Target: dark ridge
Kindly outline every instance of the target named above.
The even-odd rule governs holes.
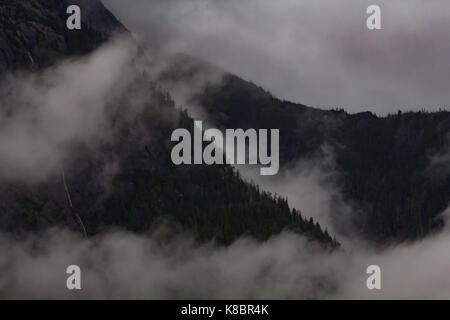
[[[120,32],[126,32],[126,28],[106,9],[100,1],[94,0],[0,0],[0,75],[6,71],[14,71],[24,69],[38,69],[49,65],[63,57],[85,54],[90,52],[106,41],[114,34]],[[79,5],[82,13],[82,30],[67,30],[66,23],[68,16],[66,12],[67,7],[72,4]]]
[[[290,209],[285,199],[260,190],[257,186],[244,182],[230,166],[174,166],[170,160],[171,133],[175,128],[184,127],[192,130],[193,120],[184,112],[178,110],[169,94],[164,92],[146,75],[136,71],[134,64],[130,64],[130,71],[135,77],[125,94],[108,106],[108,118],[115,126],[115,135],[112,143],[106,143],[95,155],[84,145],[75,145],[71,162],[64,164],[62,176],[58,174],[41,183],[31,185],[19,182],[0,181],[0,230],[19,235],[30,232],[37,232],[55,226],[64,226],[79,231],[85,232],[90,236],[111,228],[117,227],[143,234],[150,232],[162,222],[171,224],[176,232],[189,232],[200,242],[215,241],[220,244],[229,244],[240,237],[247,236],[265,240],[286,230],[302,234],[326,247],[338,247],[338,243],[313,220],[304,218],[299,211]],[[127,31],[97,0],[70,0],[70,4],[79,4],[82,10],[83,20],[82,31],[69,31],[66,27],[66,10],[69,0],[0,0],[0,72],[45,68],[63,58],[86,54],[96,49],[116,32]],[[121,120],[130,103],[130,97],[150,95],[149,101],[141,101],[143,105],[142,112],[133,123],[125,123]],[[106,188],[100,175],[114,158],[121,169],[106,176],[109,182]]]

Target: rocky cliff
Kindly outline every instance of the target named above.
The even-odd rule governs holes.
[[[99,0],[0,0],[0,73],[10,70],[29,68],[36,68],[50,64],[58,57],[63,56],[86,53],[97,47],[113,33],[127,30],[121,24],[103,5]],[[80,6],[82,15],[82,30],[67,30],[66,21],[69,16],[66,12],[68,6],[73,4]]]

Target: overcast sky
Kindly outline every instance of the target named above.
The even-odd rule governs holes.
[[[188,53],[208,60],[225,69],[263,86],[279,97],[322,108],[342,107],[351,112],[367,110],[380,114],[401,110],[428,110],[447,109],[450,104],[450,2],[445,0],[424,1],[412,0],[367,1],[345,0],[336,1],[328,0],[167,0],[102,0],[105,4],[127,27],[147,41],[149,45],[165,50]],[[379,4],[382,11],[382,30],[369,31],[366,27],[366,10],[369,4]]]

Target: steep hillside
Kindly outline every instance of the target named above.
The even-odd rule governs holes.
[[[266,128],[280,128],[280,162],[285,168],[295,165],[297,160],[310,157],[318,153],[324,144],[331,145],[336,161],[337,168],[341,175],[339,183],[346,200],[354,204],[358,212],[353,219],[362,234],[378,241],[414,239],[425,235],[443,224],[437,215],[447,208],[450,198],[450,176],[448,170],[436,170],[432,165],[434,156],[448,152],[450,129],[450,111],[432,113],[422,112],[399,113],[385,117],[378,117],[369,112],[349,114],[341,110],[325,111],[277,99],[264,90],[251,83],[227,73],[219,84],[209,84],[203,92],[192,98],[193,103],[203,106],[212,120],[221,127]],[[172,79],[181,76],[186,81],[196,72],[204,72],[198,65],[195,69],[185,70],[180,74],[171,74]]]
[[[100,1],[95,0],[0,0],[0,75],[3,71],[45,66],[54,61],[59,57],[86,53],[91,51],[107,39],[112,33],[126,30],[110,12],[105,9]],[[79,5],[82,9],[82,30],[69,31],[66,26],[67,15],[66,10],[69,5]]]
[[[297,232],[328,246],[338,246],[337,242],[312,219],[305,220],[298,211],[289,209],[286,200],[261,191],[256,186],[245,183],[230,166],[174,166],[170,160],[171,133],[175,128],[184,127],[192,131],[193,121],[186,114],[175,107],[170,95],[162,91],[147,74],[138,70],[134,61],[130,61],[125,71],[127,82],[122,94],[114,92],[114,98],[106,104],[104,123],[112,124],[112,131],[103,144],[94,149],[85,141],[68,141],[71,154],[46,179],[32,182],[10,179],[0,180],[0,229],[15,234],[40,230],[57,225],[68,226],[89,236],[113,227],[118,227],[145,234],[161,224],[169,224],[180,232],[191,232],[199,242],[214,240],[222,244],[227,244],[244,235],[264,240],[285,230]],[[57,0],[0,1],[2,54],[0,60],[1,70],[39,69],[35,83],[47,83],[38,76],[48,66],[56,66],[66,58],[88,53],[97,48],[115,32],[125,30],[98,1],[70,1],[79,4],[86,14],[82,30],[68,32],[65,28],[65,3]],[[1,110],[0,115],[10,117],[17,110]],[[27,106],[17,106],[18,110],[27,110]],[[81,82],[73,88],[79,90]],[[132,117],[133,110],[140,111]],[[96,105],[87,105],[94,110]],[[52,86],[56,82],[47,80]]]

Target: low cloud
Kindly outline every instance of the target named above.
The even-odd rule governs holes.
[[[450,134],[447,134],[444,146],[441,150],[432,152],[429,156],[429,164],[427,170],[427,174],[431,177],[435,179],[445,179],[450,173]]]
[[[40,234],[32,234],[18,240],[7,234],[0,235],[0,298],[68,298],[96,298],[115,299],[122,298],[177,299],[196,298],[239,299],[364,298],[449,298],[450,292],[447,271],[450,266],[450,255],[447,248],[450,237],[450,231],[445,229],[442,233],[417,242],[398,245],[378,251],[359,242],[333,252],[326,252],[302,236],[287,233],[276,236],[265,242],[243,238],[228,247],[218,247],[213,244],[198,245],[187,235],[179,235],[164,229],[154,231],[148,236],[140,236],[121,231],[110,231],[89,239],[81,239],[79,235],[60,229],[53,229]],[[135,47],[126,41],[108,44],[90,57],[65,62],[52,69],[36,75],[13,75],[5,79],[1,88],[1,101],[4,105],[0,118],[0,178],[39,181],[58,171],[61,162],[70,161],[73,154],[71,146],[79,142],[93,148],[111,139],[111,124],[105,110],[118,95],[126,93],[127,84],[137,75],[129,69],[130,58],[134,57]],[[339,234],[331,215],[341,196],[334,185],[335,175],[332,163],[332,155],[328,155],[316,164],[312,161],[300,162],[296,168],[270,180],[257,182],[261,187],[288,197],[291,206],[299,208],[305,216],[311,216]],[[82,269],[82,291],[76,292],[66,290],[66,267],[77,263]],[[366,267],[372,264],[380,265],[382,273],[382,291],[371,291],[366,288]],[[128,101],[132,111],[145,97],[132,96]],[[191,89],[188,85],[180,91],[180,99]],[[352,208],[342,203],[342,213]],[[203,85],[204,79],[200,79],[193,88]],[[252,174],[242,171],[247,178],[252,179]],[[126,115],[132,118],[135,112]]]
[[[60,171],[63,163],[70,163],[75,156],[74,146],[81,145],[93,150],[112,139],[113,125],[107,110],[112,104],[125,90],[137,73],[132,71],[131,60],[135,55],[136,47],[132,42],[123,38],[117,38],[90,55],[82,58],[64,61],[56,66],[41,72],[10,74],[3,77],[0,87],[0,103],[2,107],[0,111],[0,179],[39,182]],[[126,111],[129,118],[137,113],[133,108],[133,97]]]
[[[333,151],[330,145],[324,145],[318,153],[311,157],[299,160],[293,167],[285,168],[278,174],[274,176],[261,176],[258,170],[250,166],[236,166],[243,178],[250,182],[254,182],[262,189],[278,195],[287,198],[289,206],[298,210],[302,213],[303,217],[312,218],[333,235],[337,237],[342,244],[348,248],[352,246],[351,244],[357,237],[357,233],[353,226],[352,219],[356,211],[350,204],[343,200],[343,196],[339,187],[337,181],[340,176],[339,172],[336,168]]]
[[[263,244],[249,239],[241,239],[229,247],[217,247],[213,245],[197,246],[189,239],[171,234],[172,240],[160,241],[157,235],[150,237],[141,237],[122,232],[114,232],[84,241],[73,234],[59,230],[54,230],[40,237],[31,236],[27,241],[17,242],[2,235],[0,265],[2,272],[0,279],[0,295],[4,298],[105,298],[109,299],[126,298],[174,299],[191,298],[264,298],[315,297],[321,290],[321,283],[325,289],[334,265],[320,265],[318,260],[313,257],[315,249],[302,238],[287,234],[278,236]],[[78,264],[82,270],[82,292],[70,292],[65,287],[67,275],[65,273],[67,265]]]
[[[406,2],[401,0],[357,1],[346,0],[342,1],[286,0],[281,1],[261,0],[257,1],[243,0],[135,0],[132,4],[119,0],[104,0],[105,5],[150,46],[156,50],[186,53],[212,62],[222,68],[263,86],[279,97],[326,109],[341,107],[351,112],[370,111],[382,115],[400,110],[436,110],[449,108],[450,94],[446,87],[450,77],[448,57],[450,53],[448,31],[450,27],[450,4],[444,0],[430,2],[418,1]],[[366,28],[367,6],[378,3],[382,11],[382,30],[371,31]]]
[[[290,234],[282,234],[262,243],[249,239],[240,239],[228,247],[217,247],[212,244],[198,246],[189,237],[177,235],[162,229],[149,236],[138,236],[120,231],[114,231],[89,239],[81,239],[78,235],[62,230],[52,230],[40,235],[29,235],[27,239],[19,241],[5,235],[0,236],[0,298],[61,299],[255,299],[417,299],[444,299],[450,296],[448,273],[450,266],[450,255],[447,249],[450,236],[448,229],[439,235],[415,243],[398,245],[378,252],[370,249],[361,250],[325,252],[301,236]],[[66,287],[66,268],[72,264],[80,265],[82,272],[82,291],[69,291]],[[367,290],[367,267],[374,264],[381,267],[381,290]]]

